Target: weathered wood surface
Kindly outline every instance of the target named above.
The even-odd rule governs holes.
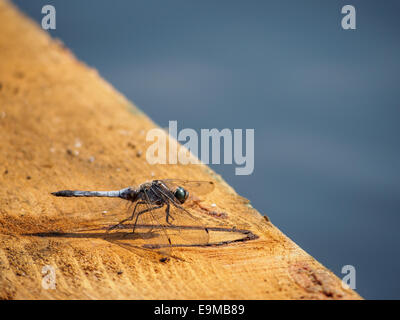
[[[19,13],[10,3],[0,0],[0,258],[0,298],[11,299],[246,299],[360,299],[351,289],[343,289],[339,279],[284,235],[271,223],[265,219],[219,177],[204,165],[177,166],[149,165],[144,155],[146,148],[145,132],[157,126],[92,69],[80,62],[58,41],[53,40],[30,20]],[[156,177],[174,177],[216,181],[216,190],[202,199],[200,205],[206,207],[213,203],[228,215],[226,219],[209,216],[206,209],[194,204],[193,211],[210,226],[236,226],[250,230],[260,237],[255,240],[214,247],[174,248],[171,260],[161,263],[151,251],[133,247],[129,249],[108,240],[101,231],[94,235],[76,232],[77,228],[81,229],[98,227],[104,215],[82,209],[79,214],[67,213],[72,204],[68,199],[51,197],[49,193],[65,187],[90,189],[102,187],[122,187],[152,179],[150,172]],[[56,290],[42,288],[42,267],[52,265],[56,273]],[[112,217],[113,221],[125,216],[122,211],[119,217]],[[34,233],[45,233],[41,237]]]

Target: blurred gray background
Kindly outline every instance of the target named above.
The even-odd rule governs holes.
[[[400,1],[296,1],[277,0],[271,1],[198,1],[177,0],[117,1],[73,0],[65,1],[19,0],[13,2],[40,24],[42,5],[51,4],[56,7],[57,29],[49,33],[61,39],[81,60],[98,69],[101,75],[111,83],[161,126],[168,127],[168,120],[178,120],[178,129],[225,128],[255,128],[255,170],[251,176],[234,176],[234,166],[212,165],[241,195],[250,199],[254,207],[271,218],[272,222],[309,253],[341,277],[341,267],[349,264],[355,266],[357,291],[365,298],[400,298],[399,216],[400,202],[400,159],[399,140],[400,92],[399,88],[400,56]],[[341,25],[341,7],[347,4],[355,5],[357,12],[357,30],[342,30]]]

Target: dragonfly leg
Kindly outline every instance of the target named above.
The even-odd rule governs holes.
[[[130,217],[125,219],[121,221],[117,224],[109,228],[108,228],[107,232],[108,232],[118,227],[124,223],[125,222],[133,219],[134,216],[138,205],[147,203],[144,201],[140,201],[136,203],[132,214]]]
[[[137,213],[136,219],[133,227],[132,233],[134,233],[137,223],[139,216],[144,213],[161,208],[165,205],[163,203],[162,205],[151,207],[148,208],[141,211]],[[130,218],[133,218],[133,214],[132,217]]]
[[[171,226],[171,222],[169,222],[169,218],[172,218],[173,221],[173,218],[170,214],[170,205],[168,201],[167,205],[165,213],[166,211],[166,223],[170,224]]]

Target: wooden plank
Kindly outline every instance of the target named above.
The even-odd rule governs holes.
[[[146,160],[146,131],[156,127],[153,122],[99,76],[96,71],[80,62],[58,41],[53,40],[7,1],[0,0],[0,288],[0,298],[15,299],[273,299],[360,299],[359,295],[347,288],[343,288],[340,280],[283,234],[270,222],[264,218],[218,176],[205,165],[150,165]],[[154,251],[119,244],[106,237],[104,231],[88,232],[106,221],[116,221],[125,215],[122,211],[119,217],[96,213],[91,207],[96,203],[53,197],[49,193],[65,186],[89,189],[123,187],[157,177],[176,177],[194,180],[213,180],[216,184],[215,191],[202,198],[200,203],[192,203],[192,211],[209,226],[243,228],[257,235],[258,239],[233,243],[223,246],[174,248],[170,261],[162,262]],[[56,289],[44,289],[42,268],[47,265],[53,267],[56,275]],[[219,242],[235,234],[211,231],[209,235]],[[225,213],[226,218],[212,216],[212,210]],[[78,204],[80,212],[72,213]],[[217,205],[216,209],[209,206],[213,203]]]

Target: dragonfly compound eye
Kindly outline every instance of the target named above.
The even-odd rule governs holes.
[[[175,192],[174,195],[178,200],[182,205],[186,200],[188,198],[189,194],[184,188],[180,187],[178,187]]]

